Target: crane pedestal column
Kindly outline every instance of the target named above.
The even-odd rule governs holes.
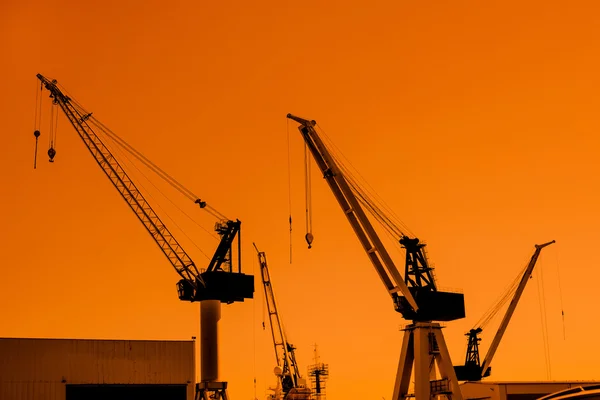
[[[196,385],[196,400],[228,400],[226,389],[227,387],[227,382],[218,382],[218,375],[219,370],[218,361],[218,325],[221,315],[221,304],[219,300],[205,300],[200,302],[200,364],[201,382]]]
[[[435,399],[442,397],[453,400],[462,400],[462,397],[452,362],[439,323],[427,322],[417,322],[407,326],[404,330],[404,334],[399,365],[392,400],[403,400],[413,397],[420,400]],[[408,394],[413,368],[414,367],[414,394]],[[441,379],[430,379],[435,376],[436,367]]]

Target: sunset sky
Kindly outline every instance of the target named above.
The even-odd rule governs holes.
[[[199,306],[178,301],[175,285],[179,277],[88,152],[63,115],[58,124],[55,163],[48,163],[49,101],[45,90],[37,169],[33,170],[36,72],[56,80],[93,115],[223,214],[242,220],[243,272],[256,274],[256,299],[224,307],[221,328],[221,378],[228,381],[232,400],[253,400],[266,397],[266,388],[275,384],[273,351],[270,333],[262,328],[265,310],[254,243],[266,253],[280,310],[303,373],[312,361],[314,343],[331,370],[326,392],[328,400],[391,398],[404,324],[325,182],[313,163],[312,203],[314,244],[309,251],[305,243],[303,143],[295,122],[285,120],[288,112],[316,121],[345,157],[426,246],[440,287],[461,290],[465,296],[467,318],[447,323],[444,333],[454,364],[464,363],[467,333],[532,257],[534,245],[556,239],[556,244],[545,248],[492,364],[493,380],[548,380],[540,308],[545,305],[548,322],[551,379],[600,380],[598,337],[600,205],[600,30],[598,23],[600,5],[593,1],[371,1],[367,2],[307,1],[47,1],[3,0],[0,4],[0,72],[4,80],[0,106],[3,146],[0,220],[3,226],[0,277],[0,337],[28,337],[186,340],[199,334]],[[165,222],[201,267],[218,244],[210,234],[215,220],[175,192],[167,195],[203,228],[191,223],[147,184],[153,196],[177,223]],[[482,333],[481,350],[485,354],[501,316]],[[403,253],[392,243],[389,248],[403,274]],[[293,216],[292,264],[289,258],[289,214]]]

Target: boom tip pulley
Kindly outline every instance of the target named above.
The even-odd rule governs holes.
[[[200,208],[205,208],[207,204],[206,202],[201,200],[202,199],[196,199],[194,203],[199,204]]]
[[[540,245],[535,244],[536,249],[540,249],[550,245],[554,243],[556,243],[556,241],[554,240],[551,241]]]
[[[303,125],[307,125],[314,126],[317,124],[315,120],[310,120],[310,121],[300,117],[298,117],[290,113],[288,113],[286,117],[289,119],[291,119]]]

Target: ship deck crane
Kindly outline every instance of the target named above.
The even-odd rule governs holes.
[[[480,340],[479,335],[483,330],[485,323],[489,322],[504,302],[498,303],[482,320],[485,322],[472,329],[465,335],[469,338],[464,366],[455,366],[458,381],[479,381],[484,377],[491,375],[491,363],[499,345],[528,281],[531,276],[542,249],[556,242],[554,240],[540,245],[535,244],[535,250],[522,275],[518,285],[515,290],[511,301],[482,363],[480,362],[479,345]],[[507,295],[502,298],[506,300],[512,291],[509,289]]]
[[[306,386],[306,381],[301,375],[296,361],[295,352],[295,348],[287,339],[282,320],[279,314],[269,271],[265,252],[260,252],[256,246],[254,245],[257,252],[265,296],[265,299],[273,341],[277,365],[274,371],[278,379],[277,385],[273,393],[269,398],[271,400],[311,400],[311,390]]]
[[[358,191],[358,187],[346,178],[342,170],[316,131],[316,122],[288,114],[288,118],[300,124],[298,128],[306,144],[340,206],[392,299],[396,310],[401,313],[403,318],[413,321],[405,329],[400,358],[392,400],[406,399],[413,395],[408,393],[413,367],[415,378],[414,396],[419,400],[445,396],[450,399],[462,400],[458,383],[442,333],[440,324],[432,321],[449,321],[465,317],[464,300],[463,294],[438,291],[433,278],[432,270],[425,255],[423,243],[400,232],[399,242],[406,249],[405,274],[404,280],[364,211],[360,202],[377,218],[386,219],[372,204],[366,201],[366,197]],[[436,363],[442,379],[430,379],[435,373]]]
[[[253,297],[254,287],[253,276],[241,273],[240,238],[239,233],[241,226],[240,220],[221,220],[216,223],[215,229],[220,236],[220,242],[208,267],[201,272],[156,213],[130,178],[118,161],[94,131],[90,123],[96,119],[73,99],[63,93],[56,81],[37,74],[42,86],[49,91],[54,104],[59,106],[98,164],[163,252],[182,279],[176,284],[180,301],[201,301],[201,382],[196,385],[196,398],[206,400],[210,398],[227,400],[227,383],[218,380],[218,321],[220,317],[220,304],[240,302]],[[238,268],[235,272],[232,263],[232,245],[237,235],[238,241]],[[195,199],[202,209],[207,206],[205,202]],[[56,153],[51,147],[49,154],[51,161]],[[103,130],[101,122],[95,124]]]

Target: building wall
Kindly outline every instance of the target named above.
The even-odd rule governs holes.
[[[193,399],[194,393],[195,362],[193,341],[150,341],[114,340],[40,339],[0,338],[0,399],[5,400],[61,400],[65,399],[66,384],[187,384],[188,399]]]

